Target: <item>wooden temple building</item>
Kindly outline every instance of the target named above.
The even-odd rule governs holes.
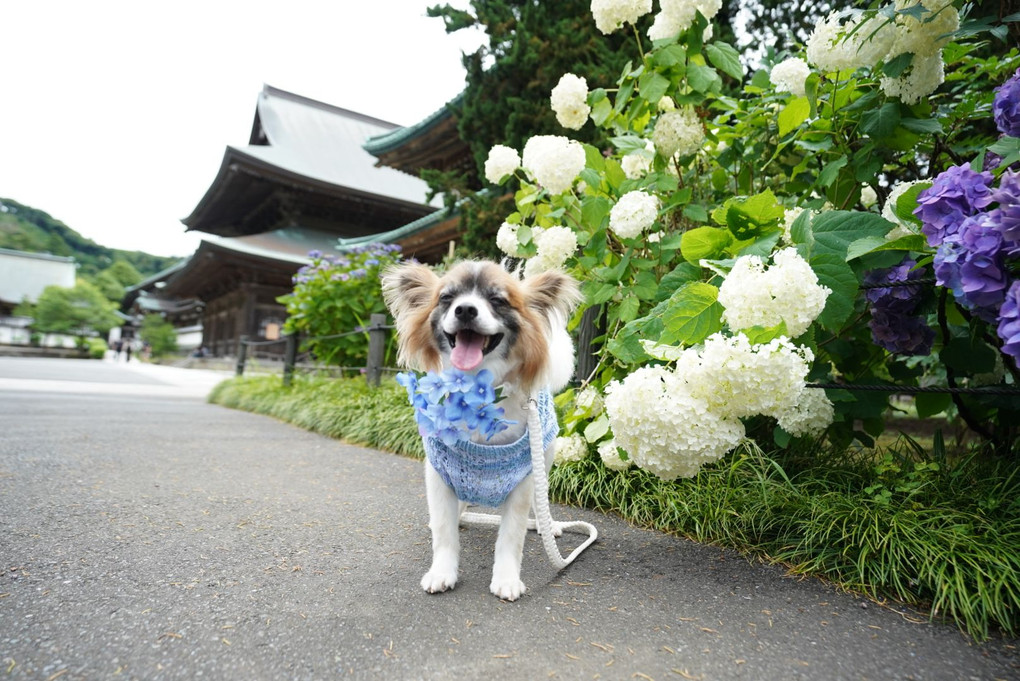
[[[267,86],[259,96],[249,142],[244,147],[227,147],[217,176],[184,224],[207,235],[191,257],[128,290],[123,306],[138,313],[158,312],[180,327],[201,325],[201,345],[213,356],[233,355],[242,334],[253,340],[277,340],[286,314],[277,298],[292,291],[292,276],[308,261],[307,252],[339,253],[355,244],[377,241],[402,245],[405,254],[429,263],[440,260],[457,234],[458,218],[425,202],[427,187],[418,177],[418,168],[429,167],[448,168],[471,162],[467,147],[457,138],[453,118],[445,108],[414,127],[407,128]]]

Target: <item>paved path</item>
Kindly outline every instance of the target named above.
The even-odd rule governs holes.
[[[417,582],[429,563],[429,538],[419,463],[314,435],[276,421],[207,404],[200,397],[221,374],[122,363],[0,358],[0,679],[524,679],[882,679],[951,680],[1020,678],[1015,639],[975,646],[950,626],[933,624],[811,580],[789,577],[781,567],[751,564],[733,552],[630,527],[620,520],[584,510],[556,508],[555,517],[586,519],[600,527],[600,541],[561,574],[551,569],[535,536],[527,541],[524,574],[529,591],[518,603],[501,602],[487,593],[494,528],[464,529],[461,581],[453,592],[431,596],[420,591]]]

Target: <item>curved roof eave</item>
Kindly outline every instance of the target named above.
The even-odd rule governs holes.
[[[387,153],[428,132],[444,120],[453,116],[452,108],[464,97],[462,93],[419,122],[410,126],[402,127],[383,134],[371,137],[363,144],[363,149],[374,156]]]

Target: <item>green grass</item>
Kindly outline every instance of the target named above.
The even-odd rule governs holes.
[[[1015,636],[1020,630],[1020,476],[1009,461],[987,461],[971,455],[952,462],[942,453],[933,458],[914,441],[903,438],[886,451],[830,451],[820,447],[767,454],[749,443],[692,479],[666,482],[638,469],[620,473],[606,469],[596,455],[551,470],[550,493],[557,501],[619,514],[638,525],[738,549],[748,556],[785,564],[795,573],[818,576],[878,599],[889,598],[931,611],[932,617],[945,617],[978,640],[998,629]],[[210,401],[275,417],[323,434],[421,459],[422,446],[403,389],[390,382],[373,391],[360,379],[296,378],[292,388],[283,388],[278,377],[233,379],[217,387]]]

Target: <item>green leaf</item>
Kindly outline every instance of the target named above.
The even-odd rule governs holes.
[[[849,244],[859,239],[869,236],[885,236],[893,226],[879,215],[873,213],[840,211],[826,211],[814,217],[810,224],[813,242],[810,252],[812,256],[827,254],[834,254],[845,261]]]
[[[634,295],[624,296],[617,309],[619,320],[624,323],[630,322],[636,318],[640,305],[640,300],[638,296]]]
[[[913,185],[899,196],[894,207],[894,214],[901,220],[905,222],[920,225],[921,221],[912,212],[918,207],[917,198],[920,193],[926,189],[932,187],[932,182],[924,182]]]
[[[585,440],[591,443],[597,442],[608,434],[610,423],[606,414],[603,414],[586,426],[583,432]]]
[[[613,112],[612,104],[608,98],[604,98],[592,104],[590,116],[595,125],[601,127],[608,119]]]
[[[659,101],[666,93],[670,85],[669,79],[654,71],[644,73],[639,80],[638,90],[641,96],[652,105],[656,105]]]
[[[997,354],[994,349],[980,339],[965,338],[953,338],[940,352],[940,358],[946,365],[963,373],[971,374],[990,373],[995,369]]]
[[[824,309],[816,320],[823,328],[836,333],[851,315],[859,288],[857,277],[849,266],[840,256],[833,254],[823,254],[811,258],[809,264],[817,276],[820,284],[829,288],[831,292],[828,297]]]
[[[684,233],[681,243],[681,252],[685,260],[695,263],[704,258],[712,258],[722,254],[727,246],[732,242],[733,238],[729,231],[709,226],[694,228]]]
[[[851,243],[848,248],[847,261],[857,258],[870,253],[888,251],[923,251],[928,250],[926,238],[922,235],[910,234],[888,242],[884,237],[871,236],[862,238]]]
[[[674,44],[660,49],[655,52],[655,63],[660,66],[671,67],[685,64],[687,55],[686,50],[682,45]]]
[[[899,123],[909,131],[921,134],[942,134],[944,130],[941,123],[935,119],[902,118]]]
[[[688,204],[683,209],[682,214],[693,221],[698,222],[707,222],[709,218],[706,208],[699,204]]]
[[[717,93],[721,91],[722,85],[721,78],[718,73],[714,68],[693,62],[691,62],[688,67],[687,77],[688,83],[695,91],[703,93]]]
[[[913,53],[906,52],[885,63],[882,68],[882,74],[890,78],[898,78],[910,65],[913,59]]]
[[[828,163],[823,169],[819,175],[818,184],[823,187],[829,187],[837,177],[839,172],[848,162],[848,158],[844,155]]]
[[[708,336],[722,328],[721,316],[723,308],[717,301],[718,289],[712,285],[700,282],[692,282],[681,287],[671,297],[662,316],[663,331],[657,342],[672,345],[681,344],[689,346],[701,342]]]
[[[901,116],[898,102],[887,102],[877,109],[868,110],[861,117],[861,130],[874,138],[883,138],[892,136],[900,122]]]
[[[949,408],[952,402],[951,396],[946,393],[917,393],[914,399],[918,418],[922,419],[937,415]]]
[[[582,205],[581,216],[582,224],[589,229],[595,230],[602,227],[611,209],[611,205],[608,199],[603,196],[585,196],[581,203]]]
[[[682,262],[675,267],[674,270],[662,277],[658,285],[656,296],[656,301],[664,301],[670,298],[675,291],[681,286],[686,283],[698,281],[701,278],[702,272],[701,268],[695,264],[688,262]]]
[[[797,97],[792,99],[788,103],[779,114],[778,119],[779,134],[781,137],[796,129],[807,120],[810,114],[810,103],[806,97]]]
[[[1020,138],[1007,136],[1003,136],[1000,140],[988,147],[988,150],[1002,157],[999,167],[1007,167],[1020,160]]]
[[[705,46],[705,53],[710,61],[714,66],[739,82],[743,77],[743,67],[740,61],[740,56],[736,49],[724,42],[716,42]]]

